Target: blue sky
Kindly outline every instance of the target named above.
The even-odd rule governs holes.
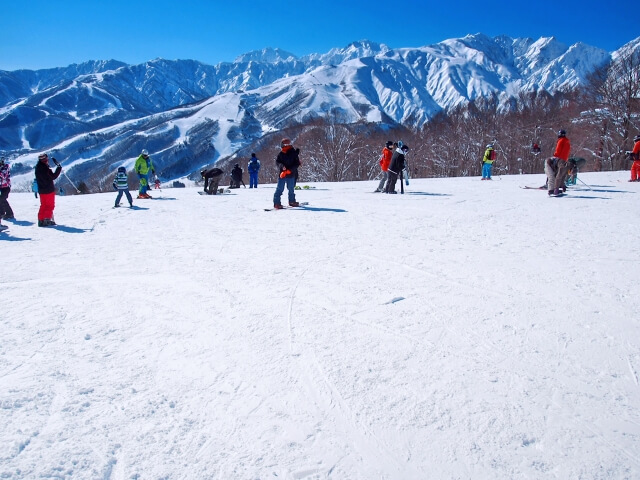
[[[134,64],[160,57],[167,59],[192,59],[213,65],[223,61],[233,61],[239,54],[268,47],[277,47],[299,56],[311,53],[324,53],[334,47],[343,47],[354,41],[365,39],[386,44],[392,48],[425,46],[447,39],[480,32],[492,36],[530,37],[553,36],[568,45],[579,41],[611,51],[640,36],[639,10],[635,1],[531,1],[523,8],[518,1],[468,0],[451,1],[387,0],[350,1],[318,0],[314,1],[174,0],[96,0],[24,1],[0,0],[0,70],[35,69],[65,66],[85,61],[114,59]]]

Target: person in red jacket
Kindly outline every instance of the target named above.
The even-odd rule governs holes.
[[[385,146],[382,151],[381,157],[379,162],[381,167],[382,173],[382,177],[378,186],[374,193],[383,192],[385,191],[385,184],[388,178],[388,171],[389,165],[391,161],[393,153],[393,141],[387,141]]]
[[[560,191],[566,191],[566,187],[565,182],[569,166],[568,161],[571,148],[569,139],[567,138],[565,129],[558,132],[558,139],[553,157],[549,158],[545,163],[545,172],[548,178],[548,195],[559,195]]]
[[[640,181],[640,135],[636,135],[634,138],[634,146],[632,152],[627,152],[631,157],[633,161],[631,168],[631,177],[630,182],[636,182]]]
[[[62,168],[58,161],[54,157],[52,160],[56,166],[55,172],[51,170],[48,163],[50,157],[45,153],[41,153],[38,158],[39,160],[35,168],[35,173],[40,201],[40,208],[38,212],[38,226],[43,227],[56,225],[53,217],[53,213],[55,206],[55,188],[54,181],[60,175]]]

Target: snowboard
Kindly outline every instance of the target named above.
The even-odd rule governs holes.
[[[308,202],[299,202],[299,206],[295,207],[288,206],[283,205],[283,209],[293,209],[303,207],[308,205],[310,203]],[[267,211],[278,210],[280,209],[270,208],[265,208],[264,210]]]
[[[228,188],[219,188],[217,192],[217,194],[229,194],[231,190]],[[201,195],[209,195],[207,192],[203,191],[198,191],[198,194]]]

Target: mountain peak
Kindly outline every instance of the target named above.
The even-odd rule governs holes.
[[[275,63],[294,60],[298,57],[291,53],[278,48],[267,47],[261,50],[256,50],[245,53],[236,58],[233,63],[247,63],[252,61],[256,62]]]

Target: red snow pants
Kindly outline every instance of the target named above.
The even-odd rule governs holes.
[[[53,213],[55,206],[55,192],[51,193],[39,194],[40,202],[40,208],[38,212],[38,220],[53,219]]]

